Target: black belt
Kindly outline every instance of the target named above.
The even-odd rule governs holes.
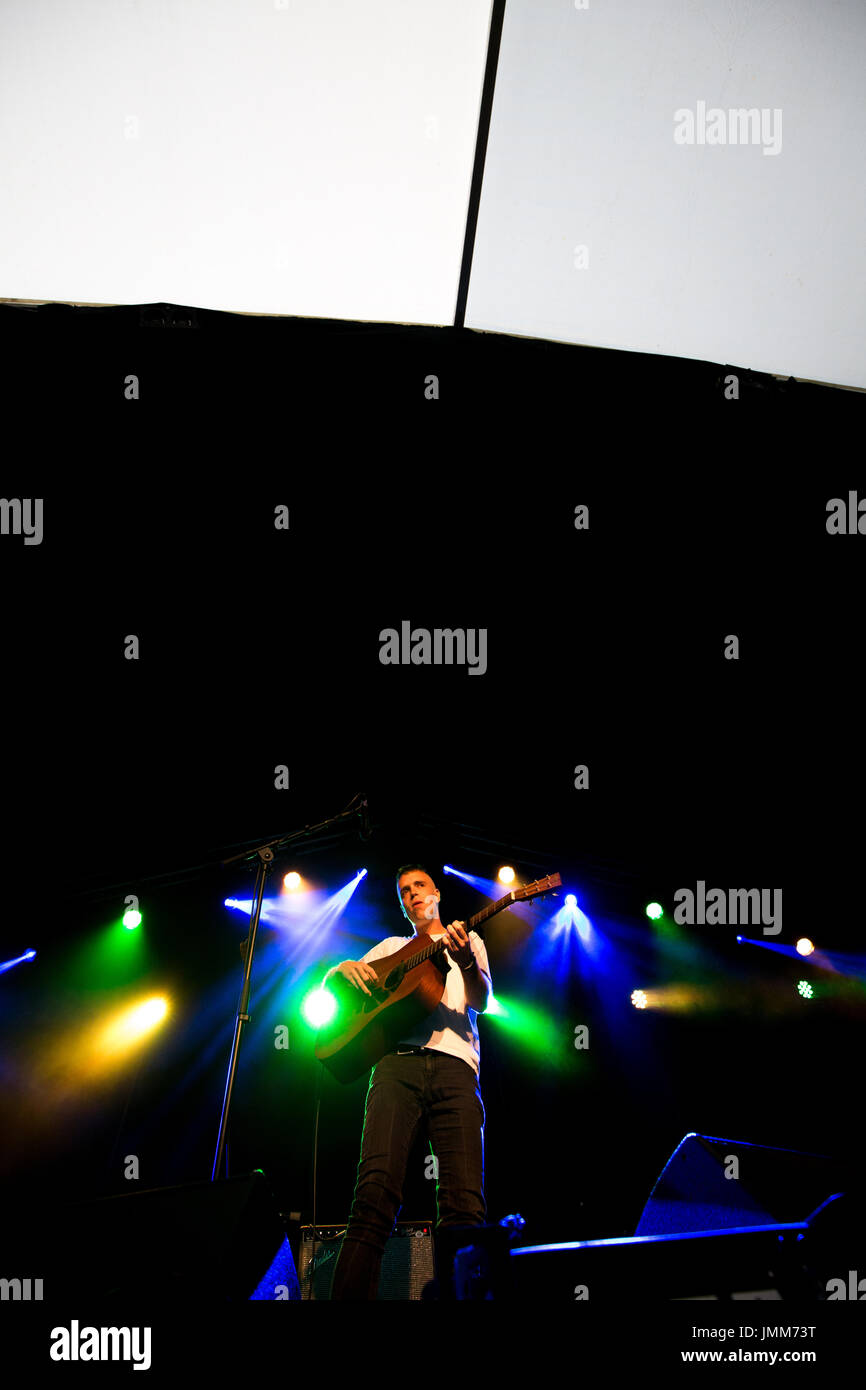
[[[398,1044],[394,1051],[395,1055],[407,1055],[411,1053],[425,1053],[433,1050],[424,1046],[404,1044]]]

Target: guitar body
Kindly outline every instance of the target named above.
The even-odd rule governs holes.
[[[369,1070],[438,1006],[443,996],[448,967],[443,950],[405,972],[389,989],[385,983],[394,970],[418,952],[419,941],[415,936],[394,953],[368,963],[377,976],[378,988],[368,981],[371,998],[335,974],[328,983],[338,1002],[338,1011],[333,1021],[318,1031],[314,1054],[340,1083],[350,1082]]]

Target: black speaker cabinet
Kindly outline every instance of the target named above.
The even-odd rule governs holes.
[[[19,1282],[30,1278],[30,1297],[68,1306],[71,1295],[110,1302],[203,1303],[211,1305],[267,1296],[255,1291],[278,1257],[280,1280],[298,1290],[291,1253],[286,1238],[286,1227],[265,1175],[259,1171],[231,1179],[128,1192],[76,1203],[53,1204],[5,1214],[1,1242],[5,1276]]]
[[[384,1249],[377,1300],[421,1300],[423,1288],[434,1279],[434,1259],[433,1226],[430,1222],[398,1222]],[[315,1253],[313,1258],[313,1227],[302,1226],[299,1250],[298,1271],[302,1299],[329,1300],[335,1265],[346,1226],[317,1226]]]

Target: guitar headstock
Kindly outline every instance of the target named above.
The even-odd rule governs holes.
[[[561,886],[561,877],[558,872],[549,875],[523,887],[512,890],[516,901],[525,901],[549,893],[554,889]]]

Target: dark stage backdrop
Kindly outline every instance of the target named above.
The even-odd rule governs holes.
[[[576,376],[558,350],[474,335],[368,331],[293,343],[281,373],[269,349],[195,334],[195,348],[67,340],[58,409],[42,412],[39,462],[10,472],[5,495],[45,499],[42,544],[0,536],[5,602],[4,961],[34,947],[36,959],[1,976],[3,1200],[40,1209],[68,1197],[128,1191],[131,1155],[140,1188],[203,1180],[211,1173],[238,995],[246,918],[223,904],[251,896],[250,870],[220,860],[340,813],[362,792],[368,799],[371,835],[362,841],[357,820],[277,854],[274,878],[294,867],[325,897],[367,868],[341,918],[262,923],[229,1132],[230,1172],[265,1171],[283,1210],[312,1221],[317,1113],[316,1220],[345,1222],[356,1176],[366,1079],[341,1087],[317,1065],[299,1007],[327,967],[402,929],[393,878],[399,864],[419,859],[441,886],[443,920],[465,920],[485,904],[499,865],[511,862],[523,882],[558,870],[595,934],[551,933],[560,899],[495,918],[485,934],[495,992],[513,1013],[479,1018],[488,1216],[524,1215],[527,1239],[540,1242],[632,1234],[665,1160],[686,1132],[857,1159],[857,1062],[863,1019],[859,876],[861,535],[827,532],[828,502],[854,494],[859,481],[843,456],[819,463],[823,440],[848,422],[845,403],[832,416],[779,396],[734,420],[709,404],[710,373],[681,412],[659,404],[660,381]],[[698,885],[783,892],[782,931],[741,946],[732,925],[685,923],[667,935],[643,910]],[[171,1000],[170,1017],[113,1072],[84,1074],[81,1048],[120,1001],[157,992]],[[409,627],[485,635],[472,664],[383,664],[384,632]],[[131,421],[109,399],[108,379],[136,351],[160,402]],[[436,1214],[423,1141],[410,1157],[402,1216],[425,1221]],[[433,358],[452,384],[437,416],[402,400]],[[134,951],[105,953],[129,893],[145,914]],[[65,465],[74,430],[85,436],[94,464]],[[789,951],[803,934],[824,954],[805,962]],[[633,989],[647,990],[650,1008],[632,1007]],[[480,883],[443,874],[446,863]]]

